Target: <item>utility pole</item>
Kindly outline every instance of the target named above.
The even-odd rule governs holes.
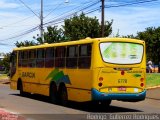
[[[102,1],[102,7],[101,5],[102,9],[101,21],[101,25],[102,37],[104,37],[104,0],[100,0]]]
[[[44,40],[43,29],[43,0],[41,0],[41,9],[40,22],[40,32],[42,40],[42,42],[46,43],[45,42]]]

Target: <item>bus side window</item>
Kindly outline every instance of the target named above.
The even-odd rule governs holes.
[[[36,50],[34,48],[33,50],[29,50],[29,62],[28,63],[29,67],[36,67]]]
[[[79,48],[79,54],[78,67],[81,68],[90,68],[91,62],[91,44],[86,44],[84,45],[80,45]]]
[[[36,67],[40,68],[44,67],[44,49],[37,49],[37,56],[36,63]]]
[[[11,55],[10,60],[11,65],[12,63],[12,67],[16,67],[17,60],[16,62],[17,58],[17,52],[13,52]]]
[[[22,55],[21,53],[21,60],[22,64],[21,62],[22,67],[28,67],[28,51],[21,51]]]
[[[22,56],[23,52],[22,51],[18,51],[18,67],[21,67],[22,65]]]
[[[65,54],[66,48],[64,47],[56,47],[55,52],[55,67],[59,67],[64,68],[65,66]]]
[[[69,68],[77,68],[77,64],[78,50],[78,46],[68,46],[67,49],[66,64],[66,67]]]
[[[46,68],[50,68],[54,67],[54,57],[55,55],[54,48],[46,48],[45,55],[45,66]]]

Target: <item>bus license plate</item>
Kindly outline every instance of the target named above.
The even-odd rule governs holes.
[[[126,91],[126,88],[124,87],[120,87],[119,86],[118,91]]]

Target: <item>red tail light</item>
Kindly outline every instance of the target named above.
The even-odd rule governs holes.
[[[100,76],[99,81],[103,81],[103,77],[101,77]]]
[[[143,87],[144,87],[144,83],[141,83],[140,86]]]
[[[121,72],[121,75],[124,75],[125,73],[123,69]]]
[[[144,80],[144,78],[141,78],[140,81],[143,82]]]
[[[101,83],[99,83],[98,86],[100,87],[104,84]]]

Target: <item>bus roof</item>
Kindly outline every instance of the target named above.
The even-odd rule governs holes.
[[[96,41],[104,42],[109,41],[122,41],[127,42],[125,41],[130,42],[135,42],[143,44],[145,42],[142,40],[127,38],[108,38],[110,37],[102,38],[91,38],[87,37],[87,38],[75,41],[71,41],[58,43],[52,43],[50,44],[46,43],[39,45],[25,47],[21,47],[13,49],[15,51],[22,50],[35,49],[40,48],[51,47],[56,46],[54,47],[60,46],[75,45],[79,44],[83,44],[92,43]]]

